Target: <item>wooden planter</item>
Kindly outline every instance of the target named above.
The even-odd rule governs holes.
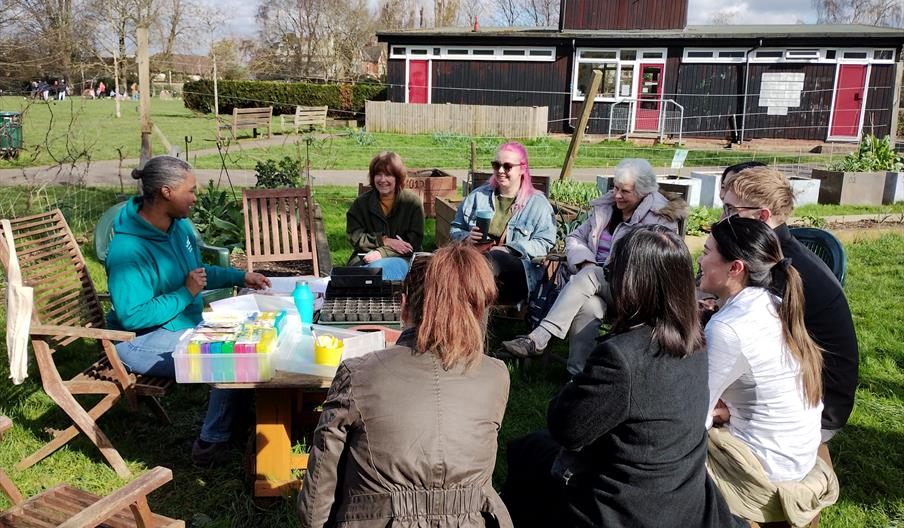
[[[820,180],[819,199],[820,204],[880,205],[882,205],[886,194],[886,185],[894,185],[894,178],[890,178],[886,172],[847,172],[813,169],[812,178]]]

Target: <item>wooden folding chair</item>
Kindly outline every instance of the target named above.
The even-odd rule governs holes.
[[[118,452],[95,422],[124,396],[131,410],[138,410],[138,397],[143,397],[160,420],[168,424],[169,420],[157,398],[163,396],[173,380],[129,374],[120,360],[113,342],[134,339],[135,333],[106,329],[103,311],[80,250],[60,210],[55,209],[49,212],[10,220],[13,232],[14,244],[24,284],[34,288],[34,306],[30,330],[31,342],[44,391],[72,419],[73,425],[64,430],[54,432],[53,438],[36,452],[20,461],[15,468],[19,470],[28,468],[51,454],[81,433],[86,434],[121,478],[132,474]],[[63,381],[55,363],[54,353],[65,353],[65,347],[80,338],[97,340],[100,357],[69,381]],[[83,394],[103,395],[102,399],[87,411],[74,397]],[[10,253],[5,236],[0,236],[0,263],[8,270]]]
[[[118,490],[103,498],[66,484],[62,484],[26,500],[4,471],[0,469],[0,490],[13,502],[13,507],[0,513],[0,527],[19,528],[81,528],[98,526],[124,528],[184,528],[184,522],[152,513],[147,502],[147,495],[172,479],[172,471],[159,465]],[[0,435],[12,425],[5,416],[0,416]]]
[[[245,230],[245,248],[248,271],[252,271],[255,263],[266,262],[311,261],[314,276],[319,276],[319,268],[314,226],[314,204],[310,188],[306,186],[302,188],[265,189],[247,189],[243,191],[243,206]]]

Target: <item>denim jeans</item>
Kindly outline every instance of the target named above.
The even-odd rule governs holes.
[[[395,280],[393,281],[403,280],[407,274],[409,266],[407,259],[400,257],[386,257],[365,265],[365,267],[376,268],[383,268],[383,279],[386,280]]]
[[[126,342],[117,343],[116,348],[120,358],[130,372],[158,377],[175,378],[175,371],[172,355],[180,338],[185,330],[175,332],[160,328]],[[253,394],[251,390],[225,389],[211,389],[206,415],[200,434],[202,440],[213,443],[229,441],[236,415],[240,412],[250,411]]]

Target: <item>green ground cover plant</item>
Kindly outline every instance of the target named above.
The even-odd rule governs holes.
[[[904,526],[904,385],[904,307],[895,293],[904,291],[904,269],[899,262],[904,250],[904,234],[899,233],[846,244],[849,266],[846,287],[860,343],[861,365],[857,404],[849,424],[829,445],[841,484],[839,503],[823,512],[821,525],[828,528]],[[174,469],[174,481],[150,496],[151,506],[161,514],[184,519],[193,527],[298,527],[293,500],[276,499],[256,504],[250,497],[241,455],[246,445],[240,441],[228,462],[209,470],[195,468],[189,460],[190,445],[201,427],[209,389],[206,385],[179,385],[163,401],[174,423],[172,427],[159,426],[149,413],[134,415],[117,406],[99,422],[135,473],[160,464]],[[25,472],[13,470],[14,463],[46,442],[45,428],[66,426],[65,418],[42,391],[34,365],[24,385],[14,386],[8,381],[8,364],[5,349],[5,311],[0,311],[0,412],[15,420],[0,449],[0,464],[28,497],[64,481],[97,493],[107,493],[124,484],[89,443],[81,437]],[[107,290],[105,272],[95,259],[91,234],[97,217],[117,200],[117,189],[52,188],[36,191],[20,188],[0,188],[0,217],[23,214],[61,205],[80,243],[98,291]],[[552,361],[547,367],[535,362],[529,367],[510,365],[512,388],[500,439],[494,483],[499,487],[506,477],[505,444],[513,438],[544,427],[548,400],[567,379],[564,366]],[[357,193],[353,187],[315,187],[315,198],[321,206],[334,262],[344,262],[351,250],[344,238],[345,212]],[[491,347],[525,330],[519,321],[496,319],[491,324]],[[89,358],[95,351],[86,343],[57,356],[64,377],[73,375],[77,359]],[[425,246],[433,248],[434,222],[428,221]],[[565,343],[554,341],[554,354],[567,355]],[[8,500],[0,497],[0,509],[10,506]]]

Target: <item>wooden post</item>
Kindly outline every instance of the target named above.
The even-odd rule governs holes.
[[[114,63],[114,80],[115,90],[116,96],[114,97],[115,105],[115,114],[116,118],[121,118],[121,109],[120,100],[121,96],[119,78],[119,61],[118,52],[114,49],[113,53]]]
[[[213,78],[214,106],[214,110],[215,118],[218,123],[219,117],[218,97],[217,74],[217,64],[216,55],[212,52],[213,66]]]
[[[589,89],[586,93],[578,124],[573,134],[559,178],[559,180],[568,180],[575,161],[593,106],[601,84],[602,76],[602,70],[593,70],[593,77]]]
[[[477,171],[477,155],[476,144],[474,140],[470,140],[470,169],[471,175]]]
[[[140,156],[139,167],[143,167],[152,156],[151,147],[151,142],[152,124],[150,116],[150,83],[148,37],[148,30],[147,26],[139,26],[137,29],[137,41],[138,47],[137,52],[139,76],[139,109],[141,120],[141,152]]]

